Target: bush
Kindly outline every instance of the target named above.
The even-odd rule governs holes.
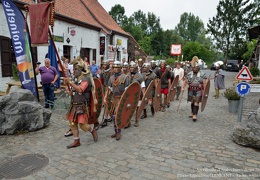
[[[234,86],[233,87],[227,88],[225,92],[223,94],[226,99],[231,100],[239,100],[240,98],[240,97],[237,93]]]
[[[17,66],[14,62],[12,65],[12,76],[15,81],[18,81],[19,79],[19,72],[17,68]]]
[[[249,69],[251,74],[252,74],[253,77],[259,76],[260,75],[260,71],[257,67],[253,67]]]
[[[229,87],[231,88],[227,88],[226,90],[223,94],[226,99],[231,100],[239,100],[240,98],[240,97],[237,93],[235,89],[235,87]]]

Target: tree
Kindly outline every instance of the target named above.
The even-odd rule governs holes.
[[[198,42],[187,42],[183,47],[182,49],[183,55],[184,60],[188,60],[189,62],[191,60],[193,56],[197,56],[201,59],[208,63],[213,61],[215,57],[213,51],[211,51],[206,47]]]
[[[147,23],[147,28],[146,33],[147,35],[151,35],[155,33],[159,32],[160,29],[161,31],[160,22],[160,18],[155,16],[157,15],[153,14],[155,13],[148,12]]]
[[[245,40],[247,36],[247,28],[256,23],[255,16],[259,16],[256,11],[256,3],[249,0],[232,0],[234,1],[226,0],[220,0],[219,4],[217,7],[217,15],[211,19],[207,25],[208,30],[206,31],[210,34],[215,46],[217,50],[222,51],[225,55],[225,60],[229,56],[240,58],[245,48]]]
[[[111,8],[111,11],[109,11],[109,15],[116,21],[119,26],[122,26],[122,21],[126,18],[125,14],[125,10],[124,7],[120,6],[122,5],[117,4]]]
[[[126,16],[122,22],[122,26],[121,26],[124,31],[128,32],[134,37],[137,42],[143,39],[144,35],[144,33],[140,25],[135,25],[133,17],[127,18]]]
[[[137,10],[139,11],[132,13],[134,14],[129,17],[133,18],[134,22],[135,27],[136,26],[140,26],[142,30],[144,33],[145,34],[146,34],[147,28],[147,18],[145,12],[144,14],[141,10]]]
[[[194,41],[192,42],[198,41],[203,41],[205,38],[205,31],[204,25],[202,19],[201,21],[197,15],[196,17],[191,13],[189,13],[189,14],[186,12],[182,14],[180,18],[180,22],[178,24],[175,28],[175,31],[182,37],[184,41]],[[204,42],[200,42],[202,43]]]

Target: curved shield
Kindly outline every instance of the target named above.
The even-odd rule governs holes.
[[[121,129],[127,126],[131,119],[135,111],[138,104],[140,93],[140,84],[137,82],[133,82],[128,86],[122,95],[119,101],[117,108],[115,119],[115,123],[118,128]]]
[[[98,121],[99,116],[101,112],[102,106],[102,102],[103,98],[102,94],[103,90],[102,84],[99,78],[93,78],[95,86],[95,95],[97,102],[95,105],[94,97],[91,93],[91,97],[90,104],[89,115],[88,124],[93,124]]]
[[[108,111],[111,118],[113,116],[112,112],[113,98],[112,100],[113,94],[112,96],[112,92],[108,87],[108,92],[106,100],[107,104]]]
[[[155,112],[159,111],[161,100],[161,81],[160,78],[156,84],[155,91],[154,104],[154,108]]]
[[[202,112],[203,112],[207,102],[209,94],[210,84],[210,77],[208,80],[205,88],[202,96],[201,111]]]
[[[177,91],[177,87],[179,80],[179,75],[177,75],[174,79],[174,80],[170,89],[168,90],[170,91],[169,94],[167,101],[169,102],[174,100],[175,95]]]
[[[155,80],[151,81],[145,92],[145,93],[143,97],[140,105],[136,114],[136,117],[139,118],[141,114],[141,113],[143,110],[145,106],[146,105],[151,92],[154,87],[154,81]]]

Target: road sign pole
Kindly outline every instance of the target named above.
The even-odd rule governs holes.
[[[240,124],[242,117],[243,105],[244,97],[245,96],[241,96],[240,98],[238,110],[238,121]]]

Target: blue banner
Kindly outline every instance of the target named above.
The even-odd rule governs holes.
[[[51,61],[51,66],[55,67],[57,71],[59,76],[56,82],[55,81],[55,86],[58,88],[60,88],[60,76],[59,72],[58,65],[57,57],[55,51],[54,46],[51,40],[49,40],[49,45],[50,43],[48,50],[47,59],[48,57]]]
[[[2,4],[4,9],[5,14],[11,37],[13,48],[15,55],[21,83],[23,88],[31,91],[35,97],[39,100],[37,85],[37,83],[35,75],[34,70],[31,53],[30,40],[28,32],[26,28],[25,19],[23,14],[17,6],[10,0],[2,0]]]

